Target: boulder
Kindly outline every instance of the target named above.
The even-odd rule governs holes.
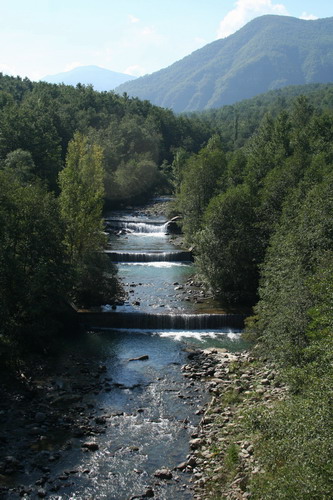
[[[166,468],[161,468],[163,469],[156,470],[154,474],[154,476],[160,479],[172,479],[172,474],[171,470]]]
[[[99,444],[93,441],[87,441],[89,442],[84,442],[81,446],[91,451],[97,451],[99,448]]]

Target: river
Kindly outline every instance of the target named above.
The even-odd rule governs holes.
[[[163,218],[123,212],[109,220],[110,243],[121,281],[128,295],[128,300],[114,311],[107,303],[102,307],[105,314],[118,314],[135,318],[158,317],[163,328],[146,328],[140,320],[129,329],[102,328],[89,330],[79,339],[72,339],[64,350],[63,361],[67,371],[76,370],[67,363],[73,351],[77,359],[87,359],[87,370],[99,383],[97,390],[85,392],[77,411],[88,412],[89,421],[102,424],[99,432],[91,437],[99,449],[82,451],[82,442],[87,438],[71,437],[70,446],[52,465],[52,486],[56,478],[60,489],[52,493],[51,487],[46,498],[60,499],[65,498],[123,500],[148,497],[152,493],[161,500],[183,500],[192,498],[190,474],[174,471],[175,467],[186,459],[189,449],[189,440],[199,422],[202,409],[208,398],[204,384],[185,379],[180,367],[187,363],[188,351],[197,347],[219,346],[235,351],[244,348],[238,331],[229,327],[203,330],[197,324],[193,330],[180,328],[178,318],[206,318],[216,312],[216,304],[188,300],[185,284],[195,272],[191,260],[175,260],[175,252],[181,252],[173,244],[166,232],[167,227]],[[163,480],[154,476],[155,471],[165,467],[173,469],[173,479]],[[165,329],[162,319],[172,315],[176,329]],[[52,458],[52,446],[46,446],[49,462]],[[38,477],[33,470],[30,474],[32,481]],[[62,365],[59,361],[58,372],[62,373]],[[130,360],[144,355],[142,360]],[[96,373],[95,368],[101,366],[101,371]],[[80,374],[76,382],[80,384]]]

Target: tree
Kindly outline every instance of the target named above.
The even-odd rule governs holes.
[[[311,188],[304,193],[302,184],[291,193],[285,203],[281,219],[276,231],[272,236],[262,269],[259,293],[261,297],[255,309],[259,319],[257,330],[261,340],[261,344],[266,354],[279,360],[283,363],[292,365],[302,362],[304,351],[310,340],[307,332],[310,318],[309,311],[318,300],[314,294],[314,288],[310,281],[318,272],[322,263],[323,256],[333,250],[333,225],[332,221],[333,205],[333,177],[331,173],[323,182]]]
[[[17,149],[17,150],[10,152],[7,156],[3,164],[3,168],[9,173],[16,177],[23,184],[36,180],[36,168],[30,152],[21,149]]]
[[[106,241],[103,231],[102,216],[104,185],[103,153],[101,147],[95,144],[90,144],[87,138],[80,133],[75,133],[73,140],[69,143],[66,166],[59,176],[61,191],[59,198],[61,212],[65,225],[65,242],[74,276],[74,286],[72,292],[72,299],[80,306],[88,306],[100,304],[113,298],[117,290],[117,283],[114,277],[115,271],[112,265],[103,251]]]
[[[217,194],[220,190],[225,189],[226,161],[225,155],[220,146],[220,142],[217,143],[214,138],[211,142],[196,155],[192,155],[186,162],[182,175],[182,181],[178,198],[179,207],[183,217],[183,228],[189,241],[192,241],[195,234],[201,227],[203,214],[211,198]]]
[[[65,168],[59,173],[59,182],[61,190],[59,198],[61,213],[66,225],[65,241],[72,264],[77,263],[83,260],[86,254],[101,250],[104,242],[102,220],[102,214],[104,190],[104,171],[102,166],[103,152],[99,146],[92,144],[80,133],[76,133],[69,144]]]
[[[15,178],[7,172],[0,172],[0,181],[1,185],[0,200],[0,332],[13,343],[21,344],[28,343],[33,344],[36,337],[51,334],[55,328],[55,317],[69,288],[68,271],[64,246],[62,242],[63,226],[59,216],[58,205],[52,194],[47,192],[44,186],[37,182],[23,185]]]
[[[143,156],[138,156],[136,160],[129,161],[120,165],[114,175],[110,180],[111,192],[113,191],[113,196],[110,196],[111,200],[117,200],[136,203],[141,202],[145,199],[151,197],[161,178],[161,175],[155,163],[151,160],[146,158]]]
[[[215,294],[224,302],[242,304],[253,304],[256,298],[256,292],[258,281],[258,265],[262,257],[260,244],[255,225],[256,221],[255,204],[249,189],[244,185],[239,185],[213,198],[208,206],[203,219],[203,228],[195,239],[197,256],[196,261],[199,271]]]

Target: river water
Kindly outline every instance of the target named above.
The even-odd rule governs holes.
[[[228,328],[209,330],[166,329],[162,328],[103,329],[87,332],[64,351],[64,359],[72,350],[81,359],[87,359],[88,371],[93,366],[104,366],[99,378],[100,387],[95,392],[87,391],[80,404],[84,408],[91,408],[90,421],[100,417],[104,418],[103,432],[91,438],[98,444],[98,450],[82,453],[82,438],[78,437],[71,440],[71,447],[56,463],[53,470],[55,477],[62,474],[65,469],[74,471],[68,484],[62,483],[59,493],[50,493],[47,497],[57,499],[66,498],[126,500],[144,495],[148,487],[153,489],[155,497],[161,500],[183,500],[192,498],[190,475],[173,471],[173,480],[160,480],[153,475],[156,470],[165,467],[172,469],[185,460],[189,450],[189,440],[199,422],[202,408],[208,397],[203,383],[190,381],[182,375],[181,365],[186,364],[189,349],[200,347],[214,346],[225,347],[234,351],[244,348],[238,331]],[[182,286],[194,273],[193,263],[189,261],[168,260],[171,254],[178,251],[167,236],[163,218],[121,213],[113,217],[118,221],[108,223],[122,233],[115,236],[115,229],[110,230],[110,244],[113,252],[118,252],[117,262],[119,277],[128,295],[128,302],[116,308],[119,313],[174,314],[182,315],[202,313],[204,304],[188,301]],[[111,308],[106,303],[103,307],[106,315]],[[130,360],[141,356],[147,356],[144,360]],[[206,306],[205,313],[214,306]],[[133,254],[130,262],[127,254]]]
[[[124,413],[113,417],[105,435],[99,437],[100,449],[94,454],[89,453],[80,468],[91,470],[88,476],[78,479],[71,497],[107,498],[120,500],[142,495],[151,486],[157,499],[192,499],[189,477],[183,473],[174,473],[175,479],[170,481],[157,480],[153,475],[157,468],[166,467],[171,469],[184,460],[189,452],[189,439],[200,419],[200,411],[207,400],[205,389],[200,383],[189,382],[183,375],[180,368],[187,360],[187,348],[217,346],[235,350],[243,349],[243,345],[238,332],[229,328],[223,330],[146,330],[142,329],[120,330],[104,330],[91,335],[90,341],[95,343],[92,351],[99,355],[107,367],[106,377],[120,386],[98,396],[98,405],[106,413]],[[116,236],[111,230],[110,243],[113,251],[125,254],[133,253],[133,262],[117,262],[119,277],[129,297],[128,301],[117,309],[123,312],[172,313],[202,312],[202,305],[187,301],[181,287],[194,273],[193,262],[157,261],[136,262],[137,254],[170,253],[178,251],[167,236],[163,219],[123,213],[114,217],[118,222],[109,222],[125,232]],[[127,361],[143,355],[150,357],[142,361]]]

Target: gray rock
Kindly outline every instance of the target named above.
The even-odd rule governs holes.
[[[100,448],[99,447],[98,443],[91,441],[87,442],[86,442],[81,445],[82,447],[87,449],[91,451],[96,451]]]
[[[197,438],[190,441],[190,448],[192,449],[196,449],[200,447],[203,443],[203,440],[201,438]]]
[[[181,463],[174,468],[177,470],[182,470],[186,469],[187,465],[188,467],[188,462],[183,462]]]
[[[99,425],[105,425],[106,423],[106,417],[100,416],[95,418],[95,423]]]
[[[159,478],[160,479],[172,479],[172,474],[171,470],[166,468],[161,468],[163,469],[156,470],[154,474],[154,476]]]
[[[43,412],[37,412],[35,415],[35,421],[39,423],[41,423],[45,421],[46,419],[46,414]]]
[[[147,355],[143,355],[138,357],[132,358],[131,358],[127,361],[139,361],[148,360],[149,358],[149,356]]]

